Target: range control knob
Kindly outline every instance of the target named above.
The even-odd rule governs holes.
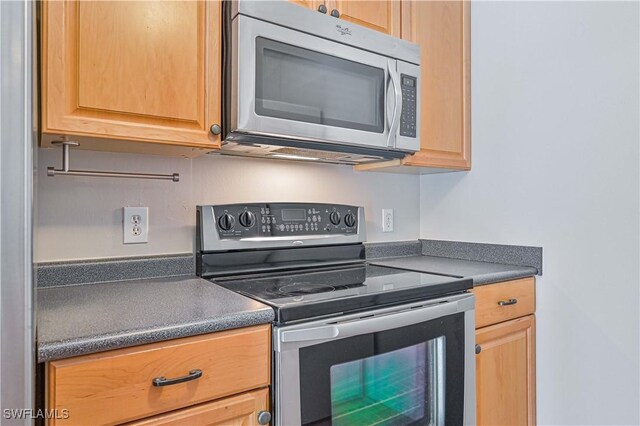
[[[221,229],[225,231],[227,231],[233,228],[235,224],[235,219],[233,215],[226,213],[225,212],[218,220],[218,224]]]
[[[340,224],[341,218],[341,216],[339,212],[334,210],[330,215],[329,217],[332,224],[336,226]]]
[[[354,227],[356,224],[356,218],[354,214],[353,213],[349,213],[345,215],[344,220],[346,226],[349,227]]]
[[[252,227],[255,223],[256,221],[255,216],[252,212],[248,211],[245,211],[239,215],[239,222],[243,227],[248,228]]]

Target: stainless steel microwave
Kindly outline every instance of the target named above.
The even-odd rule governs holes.
[[[284,0],[268,1],[240,1],[223,2],[223,139],[222,154],[268,157],[354,164],[402,157],[420,149],[420,54],[418,45],[308,9]]]

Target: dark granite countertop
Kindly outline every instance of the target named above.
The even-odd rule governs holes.
[[[180,277],[159,278],[37,288],[37,357],[39,362],[48,361],[160,341],[271,322],[274,318],[274,312],[270,307],[197,277],[184,276]]]
[[[388,258],[381,258],[368,260],[370,264],[385,266],[404,269],[421,272],[433,273],[458,277],[472,278],[475,286],[537,275],[538,270],[532,267],[466,260],[424,255]]]

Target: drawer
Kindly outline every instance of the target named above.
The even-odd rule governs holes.
[[[476,297],[476,328],[498,323],[530,314],[535,313],[535,281],[533,277],[481,286],[472,290]]]
[[[211,402],[205,403],[149,418],[129,423],[125,426],[195,426],[234,425],[255,426],[259,424],[257,419],[260,411],[268,411],[268,388],[259,390]]]
[[[270,382],[270,325],[260,326],[226,331],[117,350],[51,362],[47,366],[47,409],[68,410],[68,419],[50,420],[49,424],[77,425],[122,423],[231,395],[267,386]],[[172,379],[189,375],[194,370],[201,370],[201,376],[185,382],[154,387],[153,380],[161,377]]]

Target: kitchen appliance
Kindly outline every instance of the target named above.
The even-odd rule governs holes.
[[[450,425],[475,423],[474,296],[466,291],[472,287],[472,280],[370,265],[365,261],[365,221],[363,208],[348,205],[305,203],[251,203],[197,207],[197,274],[227,288],[272,306],[277,316],[273,326],[273,405],[276,425]]]
[[[420,53],[417,45],[294,4],[287,0],[267,1],[223,1],[223,128],[216,127],[215,132],[222,131],[223,143],[221,154],[278,158],[352,164],[402,157],[419,149],[420,81]]]
[[[2,81],[0,88],[0,192],[2,201],[0,207],[0,331],[0,410],[3,415],[1,425],[18,425],[33,424],[32,419],[15,415],[16,411],[26,414],[37,407],[35,377],[36,372],[35,307],[34,295],[37,284],[33,272],[33,234],[35,202],[34,183],[34,164],[37,151],[37,81],[36,42],[37,38],[36,13],[39,5],[34,2],[0,2],[0,74]]]

